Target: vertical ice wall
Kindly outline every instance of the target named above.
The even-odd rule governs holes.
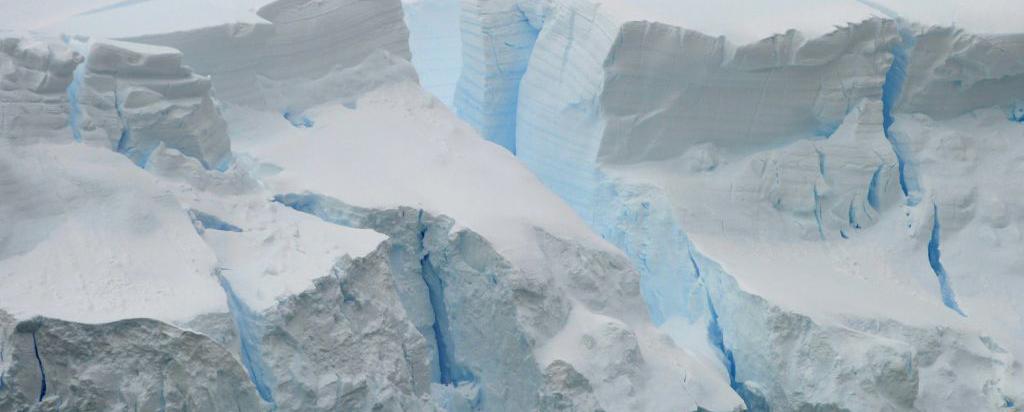
[[[628,240],[622,230],[634,230],[607,205],[624,205],[641,200],[608,198],[608,193],[630,193],[636,189],[617,188],[598,167],[601,162],[619,163],[662,159],[683,154],[688,148],[708,143],[732,156],[833,130],[862,98],[879,98],[887,50],[883,46],[897,37],[892,22],[872,20],[842,29],[824,38],[808,41],[795,31],[736,49],[725,40],[658,23],[620,22],[589,1],[520,2],[516,8],[505,5],[502,24],[493,23],[495,2],[468,2],[464,14],[490,26],[474,29],[490,35],[473,38],[466,34],[464,77],[475,76],[503,81],[477,92],[489,96],[512,96],[498,104],[456,101],[463,117],[475,122],[469,112],[508,112],[512,97],[516,100],[515,118],[504,114],[504,121],[514,121],[517,156],[603,235],[611,239]],[[541,28],[517,93],[514,78],[498,67],[474,66],[473,59],[489,61],[491,55],[476,50],[508,50],[507,37],[497,37],[513,18],[518,15]],[[634,245],[618,243],[644,271],[644,255],[675,256],[670,252],[643,250],[646,243],[637,238]],[[677,281],[692,285],[692,277],[659,262],[659,276],[674,276]],[[466,82],[460,84],[460,94],[470,90]]]
[[[460,22],[461,10],[459,0],[404,0],[403,5],[406,25],[409,29],[409,45],[412,56],[411,62],[415,66],[423,88],[437,97],[446,105],[453,108],[455,91],[462,65],[461,28]]]
[[[829,241],[847,239],[882,220],[886,210],[899,203],[897,158],[885,136],[897,110],[914,110],[938,117],[981,107],[1012,104],[1019,94],[1015,36],[980,37],[957,34],[928,42],[905,40],[893,20],[873,19],[839,28],[825,36],[809,40],[792,31],[739,47],[717,38],[664,24],[615,20],[588,1],[517,2],[517,7],[481,0],[468,2],[463,11],[483,27],[466,26],[489,36],[465,37],[464,75],[492,80],[470,88],[460,82],[459,93],[469,90],[493,100],[456,100],[460,114],[492,140],[510,148],[508,134],[513,133],[515,154],[599,232],[626,252],[643,275],[644,295],[656,323],[678,315],[688,319],[719,319],[723,357],[736,360],[727,363],[750,407],[764,406],[762,396],[783,408],[831,401],[827,398],[811,399],[778,385],[746,387],[744,381],[775,382],[787,366],[764,361],[775,354],[762,352],[744,311],[735,306],[756,305],[759,297],[743,295],[724,270],[710,271],[721,285],[706,305],[693,293],[705,287],[696,270],[683,268],[689,241],[673,210],[676,206],[659,194],[661,188],[619,180],[626,169],[653,170],[649,162],[666,160],[663,167],[687,166],[693,156],[702,159],[692,173],[713,173],[717,166],[742,159],[752,159],[751,168],[720,188],[730,201],[770,201],[773,210],[789,214],[801,229],[809,218],[811,231],[795,230],[801,240]],[[485,64],[514,43],[496,35],[516,32],[507,29],[515,13],[523,13],[539,30],[522,77]],[[835,405],[887,403],[886,396],[916,396],[916,379],[893,384],[893,393],[876,398],[834,400]],[[836,333],[826,326],[808,322],[799,336]],[[501,116],[516,127],[481,127],[483,120]],[[911,58],[893,64],[893,47],[904,43]],[[796,322],[797,314],[771,313],[766,322]],[[903,351],[872,340],[860,343],[879,351]],[[908,73],[897,82],[885,81],[900,69]],[[722,307],[710,317],[709,306]]]
[[[520,81],[526,69],[538,31],[521,9],[516,0],[475,0],[462,2],[462,68],[455,94],[454,102],[457,113],[485,137],[515,153],[516,149],[517,106]]]

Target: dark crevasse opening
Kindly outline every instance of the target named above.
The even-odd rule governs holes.
[[[39,394],[38,401],[41,402],[45,397],[47,390],[47,382],[43,362],[40,355],[37,339],[36,332],[32,332],[32,338],[34,355],[37,361],[38,366],[41,379],[40,393]]]
[[[448,341],[449,327],[444,300],[444,285],[429,261],[431,256],[427,253],[421,260],[421,270],[423,279],[428,288],[429,300],[434,316],[433,329],[438,355],[439,383],[449,385],[457,382],[452,366],[454,362],[451,343]]]
[[[874,172],[871,179],[869,186],[867,195],[867,199],[869,204],[874,210],[879,211],[881,210],[881,203],[878,192],[880,182],[879,180],[881,171],[883,166],[881,164]]]
[[[204,212],[189,208],[188,213],[194,225],[203,229],[236,232],[242,232],[242,229],[221,219],[218,217]]]
[[[914,205],[918,202],[914,194],[920,189],[912,165],[908,164],[908,151],[904,143],[893,134],[891,128],[895,121],[894,111],[902,95],[908,72],[910,61],[910,52],[916,44],[916,37],[910,28],[905,27],[905,22],[897,17],[896,21],[900,42],[894,45],[891,51],[893,58],[892,64],[886,73],[882,91],[883,115],[883,131],[885,136],[889,141],[897,158],[899,170],[899,180],[902,191],[907,198],[909,204]]]
[[[813,188],[814,208],[814,215],[815,219],[820,240],[825,240],[826,238],[824,231],[822,218],[822,214],[821,197],[818,191],[817,185]]]
[[[131,138],[131,130],[127,120],[124,114],[124,107],[123,102],[118,93],[117,85],[115,79],[114,92],[114,106],[117,115],[122,124],[122,131],[117,144],[116,151],[127,155],[129,150],[128,143]]]
[[[942,300],[945,305],[959,314],[966,317],[966,315],[959,306],[947,272],[941,262],[940,240],[940,236],[941,229],[937,205],[933,205],[934,212],[933,217],[933,225],[930,240],[928,244],[928,258],[930,266],[938,279]]]
[[[234,320],[240,343],[240,354],[243,365],[246,369],[261,398],[265,401],[274,404],[273,396],[271,388],[272,377],[267,367],[263,362],[260,345],[262,334],[258,316],[236,295],[227,279],[222,275],[218,274],[219,281],[228,299],[229,309]]]
[[[457,364],[455,357],[455,347],[452,340],[449,315],[444,290],[445,286],[444,281],[432,263],[430,253],[424,253],[420,261],[421,275],[428,291],[428,298],[433,314],[434,321],[432,328],[436,345],[439,376],[437,378],[438,382],[444,385],[456,385],[460,383],[474,381],[472,374],[464,368]],[[428,228],[423,223],[423,211],[421,210],[418,217],[419,227],[419,238],[421,250],[427,250],[424,243]]]
[[[69,126],[72,132],[74,141],[81,142],[82,140],[80,124],[81,120],[81,109],[78,96],[80,87],[84,77],[84,73],[86,69],[86,64],[84,60],[73,70],[73,78],[67,89],[69,108]]]
[[[314,127],[315,123],[312,119],[303,114],[299,113],[295,113],[290,111],[284,111],[283,116],[293,127],[300,128],[310,128]]]
[[[298,194],[292,193],[287,194],[274,195],[273,201],[298,211],[315,216],[327,222],[346,227],[360,228],[364,226],[357,222],[362,218],[356,208],[349,207],[335,200],[319,195],[311,193]]]
[[[738,381],[736,375],[736,365],[735,356],[732,350],[726,347],[723,332],[719,322],[719,317],[711,298],[710,292],[705,286],[707,308],[710,316],[707,327],[707,333],[709,341],[722,354],[722,360],[727,372],[730,386],[742,399],[748,411],[755,412],[767,412],[771,409],[765,398],[759,394],[752,391],[742,382]],[[691,249],[689,258],[698,279],[702,279],[701,270]]]

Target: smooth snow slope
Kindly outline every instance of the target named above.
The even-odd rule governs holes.
[[[4,279],[0,294],[4,310],[21,319],[39,315],[81,322],[103,322],[140,317],[177,321],[187,320],[199,314],[226,310],[223,295],[213,275],[217,260],[196,234],[189,219],[171,195],[161,190],[152,177],[137,168],[125,157],[107,150],[70,143],[70,133],[67,144],[57,145],[41,144],[28,147],[4,146],[1,161],[4,201],[0,207],[3,247],[0,271]]]

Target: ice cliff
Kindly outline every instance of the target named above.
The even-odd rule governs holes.
[[[212,99],[210,78],[194,74],[190,68],[182,65],[182,53],[175,49],[132,43],[104,40],[92,42],[71,39],[73,47],[88,49],[86,63],[76,71],[74,82],[67,87],[71,108],[71,128],[76,140],[109,148],[125,154],[143,167],[152,152],[161,144],[200,160],[206,168],[225,168],[230,161],[230,142],[227,137],[226,124]]]
[[[1000,256],[1004,250],[1020,248],[1020,238],[996,234],[1018,225],[1012,193],[990,193],[959,171],[956,178],[942,168],[1004,168],[990,176],[1010,176],[1018,161],[982,153],[1006,153],[1022,130],[1004,119],[1024,91],[1020,35],[978,36],[956,29],[914,25],[899,17],[866,19],[814,39],[794,30],[743,45],[664,23],[656,12],[635,21],[589,1],[527,1],[477,0],[462,7],[464,67],[454,103],[459,114],[491,140],[513,151],[546,185],[566,200],[595,230],[627,253],[644,276],[640,282],[653,320],[681,339],[705,326],[735,389],[751,410],[831,408],[846,410],[1012,409],[1021,390],[1018,342],[1023,333],[1005,290],[1018,288],[1019,259]],[[946,246],[955,239],[991,239],[989,246]],[[978,214],[1001,216],[998,224],[977,221]],[[966,306],[964,289],[984,300]],[[958,374],[956,364],[981,361]],[[925,173],[922,160],[943,166]],[[957,132],[974,125],[976,138]],[[975,145],[1007,145],[990,151]],[[922,120],[948,126],[918,126]]]
[[[32,130],[8,128],[3,159],[3,205],[3,319],[0,404],[9,409],[379,410],[548,410],[575,406],[614,410],[734,410],[741,404],[718,365],[675,344],[649,322],[639,290],[639,275],[620,252],[593,234],[574,213],[505,151],[487,142],[416,85],[417,74],[401,55],[371,48],[356,60],[321,59],[333,63],[324,73],[311,69],[284,79],[293,93],[282,98],[310,127],[297,127],[282,106],[235,99],[214,70],[204,74],[187,49],[89,37],[29,34],[18,39],[47,45],[43,57],[66,62],[65,79],[50,92],[62,124],[52,123],[52,140],[22,141]],[[360,10],[368,3],[326,2],[300,7],[323,7],[313,20]],[[257,58],[256,78],[280,70],[281,62]],[[5,57],[4,65],[20,71],[25,64]],[[262,10],[291,10],[287,1]],[[292,43],[320,47],[304,37]]]

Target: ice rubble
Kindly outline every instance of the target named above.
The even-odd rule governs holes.
[[[83,59],[56,41],[15,36],[0,32],[0,98],[0,142],[7,144],[21,144],[54,139],[61,140],[68,135],[67,129],[70,107],[65,93],[72,80],[74,69]]]
[[[230,161],[230,142],[227,137],[226,124],[215,106],[208,77],[198,75],[182,65],[182,52],[170,48],[107,40],[87,41],[71,40],[73,47],[88,49],[86,63],[78,69],[68,91],[71,108],[71,128],[76,140],[109,148],[125,154],[139,165],[144,166],[152,152],[161,144],[200,160],[205,167],[225,169]]]
[[[981,180],[1018,173],[1012,155],[982,159],[964,137],[943,137],[941,132],[910,131],[904,112],[952,126],[980,116],[986,120],[969,123],[995,143],[1020,134],[1011,110],[1024,89],[1019,35],[973,35],[958,29],[918,26],[899,20],[872,18],[812,39],[795,30],[743,45],[663,23],[634,20],[587,1],[476,0],[463,7],[464,65],[455,103],[459,114],[493,141],[509,149],[605,237],[624,250],[643,273],[642,285],[652,318],[681,341],[706,324],[735,388],[751,409],[837,408],[854,410],[964,408],[1012,408],[1021,391],[1019,311],[1005,306],[1004,290],[1017,288],[1018,259],[1000,254],[1019,248],[1012,194],[987,195],[967,175],[941,190],[920,170],[919,161],[947,151],[969,171],[982,166],[1000,169]],[[962,283],[997,307],[975,317],[957,289]],[[976,201],[986,205],[1008,231],[970,224]],[[992,239],[989,248],[961,243],[951,250],[950,239],[973,239]],[[937,140],[956,149],[929,148],[923,142]],[[965,262],[989,255],[983,270]],[[949,263],[959,258],[965,263],[955,270]]]

